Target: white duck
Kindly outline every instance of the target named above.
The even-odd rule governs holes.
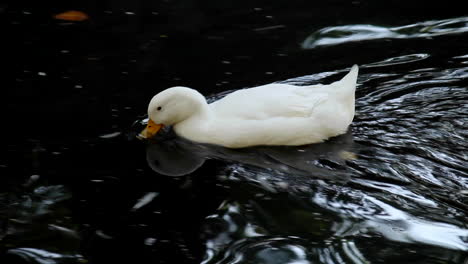
[[[204,96],[197,91],[186,87],[175,87],[164,90],[153,97],[148,108],[149,121],[147,127],[142,133],[142,137],[149,138],[155,135],[163,125],[172,125],[177,135],[195,142],[219,145],[231,148],[237,148],[261,145],[301,145],[321,142],[329,138],[345,133],[353,119],[355,110],[355,90],[358,72],[358,66],[354,65],[349,73],[339,81],[326,85],[297,86],[288,84],[275,83],[236,91],[215,102],[208,104]]]

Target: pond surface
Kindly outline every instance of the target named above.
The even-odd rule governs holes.
[[[84,2],[66,4],[2,5],[0,11],[8,28],[5,53],[9,71],[4,73],[4,94],[1,98],[3,127],[0,139],[0,263],[200,263],[468,263],[468,48],[468,14],[462,6],[399,1],[372,3],[333,1],[319,4],[290,1],[234,3],[227,1],[144,1],[105,3]],[[279,81],[303,85],[332,82],[341,78],[353,63],[360,65],[356,101],[356,116],[348,133],[319,144],[296,147],[260,147],[234,150],[192,143],[176,137],[169,131],[151,144],[136,139],[150,98],[159,91],[175,85],[185,85],[199,90],[211,100],[216,100],[231,90]],[[90,19],[80,22],[61,21],[53,18],[55,14],[76,9],[87,13]]]

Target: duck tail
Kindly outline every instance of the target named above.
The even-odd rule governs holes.
[[[332,86],[333,86],[340,90],[337,94],[338,96],[342,97],[347,98],[351,97],[354,98],[355,89],[357,84],[357,80],[359,68],[356,64],[352,66],[350,71],[340,80],[332,84]]]
[[[357,83],[357,79],[359,70],[359,68],[356,64],[352,66],[351,69],[348,74],[345,75],[340,81],[342,86],[351,88],[354,91]]]

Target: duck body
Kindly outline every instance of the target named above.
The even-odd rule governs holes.
[[[301,145],[321,142],[329,138],[345,133],[354,116],[354,106],[356,81],[359,68],[355,65],[347,75],[341,80],[328,85],[299,86],[275,83],[236,91],[217,101],[207,105],[205,98],[195,90],[183,87],[170,88],[157,95],[152,99],[148,111],[150,119],[157,123],[165,125],[172,125],[177,135],[195,142],[219,145],[231,148],[237,148],[261,145]],[[186,113],[178,115],[171,114],[172,111]]]

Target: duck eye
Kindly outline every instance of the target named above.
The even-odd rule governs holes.
[[[163,108],[160,106],[156,108],[158,109],[157,110],[159,111]]]

